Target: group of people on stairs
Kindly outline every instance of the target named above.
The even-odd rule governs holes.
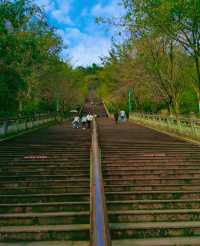
[[[93,119],[94,116],[89,112],[87,115],[84,115],[81,117],[77,115],[78,116],[75,116],[72,122],[72,127],[77,129],[82,127],[82,129],[86,129],[86,128],[90,129],[91,127],[91,123]],[[120,110],[122,111],[115,111],[114,113],[114,117],[116,124],[119,123],[123,123],[127,121],[128,117],[128,116],[124,110]]]
[[[93,119],[93,115],[90,113],[86,114],[88,115],[82,115],[84,116],[80,117],[78,115],[74,117],[73,121],[72,122],[72,127],[77,129],[81,127],[83,128],[81,129],[85,130],[87,127],[88,129],[91,128],[91,123]]]

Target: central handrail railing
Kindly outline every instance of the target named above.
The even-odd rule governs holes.
[[[90,218],[91,224],[91,229],[90,234],[91,246],[111,246],[110,234],[107,214],[107,210],[105,200],[104,188],[102,172],[101,168],[100,147],[99,149],[98,139],[97,126],[95,118],[94,117],[93,122],[92,138],[91,157],[91,220]]]

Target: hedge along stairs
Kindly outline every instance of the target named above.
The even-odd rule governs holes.
[[[0,242],[24,242],[39,241],[38,245],[43,245],[41,241],[58,241],[67,240],[66,245],[74,245],[71,240],[77,241],[77,245],[89,245],[89,231],[90,227],[89,204],[90,155],[89,151],[90,147],[90,130],[72,129],[70,122],[60,125],[29,134],[14,140],[7,141],[0,144]]]

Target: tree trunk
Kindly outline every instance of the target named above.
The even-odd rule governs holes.
[[[171,76],[169,77],[171,77],[171,81],[173,81],[174,77],[174,61],[173,46],[173,42],[171,39],[170,44],[170,61],[171,67],[170,72]]]
[[[179,121],[180,109],[180,105],[178,100],[174,100],[174,106],[175,116],[178,123]]]
[[[173,108],[172,104],[169,104],[169,112],[170,116],[173,116]]]
[[[197,94],[198,104],[198,112],[200,112],[200,89]]]
[[[65,100],[63,100],[62,103],[62,113],[66,112],[65,111]]]
[[[198,112],[200,112],[200,98],[199,96],[198,105]]]
[[[169,97],[168,100],[168,107],[170,116],[173,116],[173,107],[174,109],[173,105],[173,101],[172,97]]]
[[[19,100],[19,112],[21,113],[23,109],[23,105],[21,100]]]
[[[57,98],[56,103],[56,111],[59,112],[60,107],[59,98]]]
[[[198,111],[200,114],[200,69],[199,58],[197,54],[195,56],[195,62],[197,75],[198,87],[199,91],[197,96],[198,100]]]

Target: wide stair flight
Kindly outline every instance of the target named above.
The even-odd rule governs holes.
[[[104,176],[104,180],[110,227],[112,240],[116,240],[114,245],[125,245],[129,246],[134,245],[200,245],[200,212],[200,147],[186,142],[181,141],[158,132],[130,123],[123,124],[115,126],[113,120],[99,119],[100,144],[102,149],[102,167]]]
[[[90,185],[90,155],[89,151],[90,147],[90,130],[72,129],[68,122],[61,125],[41,130],[36,133],[29,134],[19,139],[1,143],[0,148],[0,242],[29,241],[82,240],[89,241],[90,217],[89,213]],[[88,243],[82,243],[79,245],[88,245]],[[65,245],[71,245],[69,242]]]

